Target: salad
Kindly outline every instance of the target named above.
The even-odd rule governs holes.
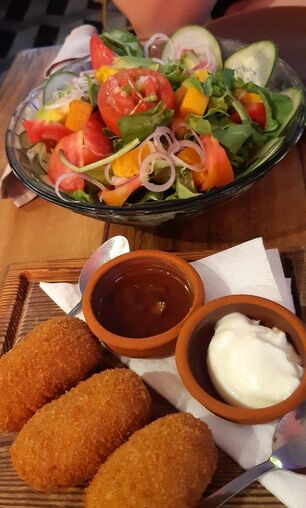
[[[185,26],[169,37],[163,34],[154,34],[143,47],[134,34],[116,28],[90,38],[90,68],[77,74],[64,69],[53,73],[44,84],[42,102],[34,117],[23,121],[24,130],[20,136],[20,143],[28,158],[44,172],[44,180],[54,187],[56,194],[64,201],[68,196],[78,201],[99,202],[111,206],[131,205],[135,203],[189,198],[226,185],[258,166],[259,154],[264,153],[266,147],[279,142],[282,132],[294,115],[303,99],[302,89],[290,88],[280,92],[270,89],[267,85],[277,59],[277,47],[270,41],[259,41],[237,51],[223,62],[219,43],[209,31],[199,26]]]

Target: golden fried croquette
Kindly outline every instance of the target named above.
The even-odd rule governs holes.
[[[115,451],[101,467],[86,491],[85,498],[85,508],[118,508],[118,506],[126,508],[194,508],[211,480],[216,468],[217,456],[216,450],[211,433],[206,424],[189,414],[183,413],[176,413],[161,418],[134,433],[128,441]]]
[[[148,422],[150,416],[151,404],[150,396],[140,377],[129,369],[110,369],[93,376],[57,399],[42,407],[24,426],[11,447],[11,457],[13,465],[20,477],[35,489],[43,491],[52,491],[62,487],[78,485],[91,479],[97,471],[102,462],[136,430]]]
[[[96,371],[101,362],[102,353],[101,344],[91,333],[87,325],[81,320],[71,317],[61,317],[48,320],[38,326],[28,333],[22,341],[0,359],[0,431],[19,431],[25,423],[38,409]]]

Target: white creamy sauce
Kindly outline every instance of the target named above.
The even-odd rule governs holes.
[[[273,405],[287,398],[298,386],[303,373],[300,358],[292,346],[288,341],[284,332],[276,328],[270,328],[260,325],[259,321],[253,320],[242,314],[235,312],[225,316],[217,322],[214,335],[208,348],[207,361],[209,374],[215,388],[223,399],[230,404],[242,407],[261,408]]]

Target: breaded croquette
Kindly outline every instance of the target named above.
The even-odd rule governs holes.
[[[128,441],[114,452],[101,467],[86,491],[85,498],[85,508],[92,508],[160,508],[194,508],[211,480],[216,468],[217,454],[211,433],[206,424],[189,414],[183,413],[176,413],[161,418],[134,433]]]
[[[20,477],[35,489],[48,492],[63,487],[78,485],[90,480],[107,457],[135,431],[147,423],[150,416],[151,406],[151,398],[140,377],[129,369],[108,369],[93,376],[57,399],[42,407],[24,426],[11,447],[11,457],[13,465]]]
[[[101,344],[91,333],[86,323],[76,318],[66,316],[48,320],[39,325],[27,334],[22,341],[0,359],[0,430],[9,432],[19,431],[38,409],[95,372],[100,365],[102,356]]]

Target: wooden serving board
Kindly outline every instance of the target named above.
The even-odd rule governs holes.
[[[68,282],[75,283],[86,259],[78,259],[20,264],[13,264],[9,266],[0,300],[0,355],[8,351],[31,329],[39,323],[52,317],[63,315],[63,311],[39,288],[39,281],[58,282]],[[11,433],[0,433],[0,508],[82,508],[83,488],[66,489],[59,493],[51,494],[44,494],[33,491],[19,478],[12,468],[9,458],[9,449],[15,435]],[[304,248],[299,248],[281,254],[285,275],[292,278],[294,300],[298,314],[306,323],[306,257]],[[240,506],[249,507],[270,506],[279,507],[284,506],[264,488],[260,483],[256,482],[228,503],[227,506]],[[218,468],[212,483],[207,491],[208,494],[219,488],[224,484],[240,474],[242,470],[233,460],[220,450]],[[154,403],[154,417],[158,417],[176,410],[159,395],[150,389]],[[190,262],[213,253],[211,251],[192,253],[178,253]],[[120,365],[119,360],[108,351],[105,355],[105,367],[112,367]]]

